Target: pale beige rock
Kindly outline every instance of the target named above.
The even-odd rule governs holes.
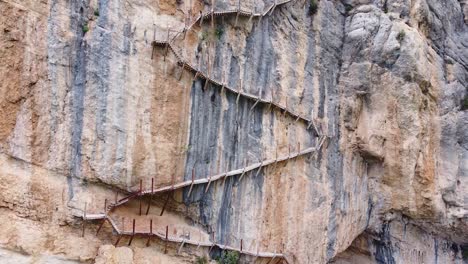
[[[135,263],[133,260],[133,252],[130,248],[126,247],[119,247],[115,248],[114,246],[108,245],[104,245],[99,248],[98,256],[96,258],[95,263],[98,264],[131,264]]]
[[[154,196],[150,216],[138,216],[139,201],[135,200],[111,213],[118,223],[125,216],[129,232],[131,219],[138,219],[137,230],[147,230],[149,218],[154,219],[158,231],[172,223],[176,237],[187,231],[207,242],[215,231],[215,241],[239,248],[241,239],[245,249],[284,253],[290,263],[461,263],[468,241],[468,111],[462,110],[461,101],[467,94],[468,70],[466,0],[318,1],[318,12],[311,17],[308,10],[311,1],[298,0],[277,8],[261,20],[241,18],[235,26],[235,16],[217,17],[213,29],[209,20],[173,40],[171,44],[184,59],[218,81],[224,78],[229,86],[275,102],[315,121],[321,132],[330,137],[320,152],[265,168],[257,175],[247,175],[240,181],[213,182],[208,193],[204,195],[204,186],[194,188],[189,198],[187,190],[177,190],[170,198],[165,217],[158,216],[166,195]],[[111,246],[117,239],[108,223],[96,236],[97,222],[87,222],[83,238],[80,217],[85,213],[102,213],[105,199],[110,202],[138,189],[139,181],[149,190],[152,177],[158,187],[191,179],[192,169],[196,178],[241,168],[247,163],[256,162],[315,144],[317,139],[308,125],[278,111],[267,111],[267,106],[258,105],[251,111],[254,101],[241,98],[237,105],[235,95],[207,85],[187,71],[182,72],[172,51],[166,55],[164,46],[153,48],[152,41],[171,38],[184,28],[189,8],[194,16],[211,10],[211,1],[178,1],[130,0],[126,1],[0,0],[0,262],[33,263],[93,262],[100,263],[194,263],[196,256],[206,255],[209,249],[186,246],[178,253],[178,245],[170,243],[168,254],[164,254],[164,243],[155,238],[146,249],[146,238],[135,238],[131,247],[127,247],[128,237],[123,238],[118,247]],[[241,9],[260,11],[275,1],[241,1]],[[236,9],[239,2],[234,0],[216,0],[214,10]],[[244,263],[254,262],[253,258],[241,257]]]

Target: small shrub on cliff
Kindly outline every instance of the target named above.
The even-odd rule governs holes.
[[[197,257],[196,260],[196,262],[194,263],[199,264],[208,264],[208,258],[205,256],[201,257]]]
[[[461,105],[461,110],[463,111],[468,110],[468,92],[462,100]]]
[[[199,36],[199,38],[203,41],[207,40],[208,39],[210,34],[209,33],[207,30],[203,30]]]
[[[224,33],[224,29],[221,27],[217,27],[214,33],[215,33],[216,38],[217,38],[219,41]]]
[[[464,261],[468,260],[468,246],[462,246],[461,251],[462,249],[462,256],[463,260],[466,260]]]
[[[99,10],[97,7],[94,11],[94,15],[97,17],[100,15]]]
[[[223,251],[220,258],[217,259],[217,262],[221,264],[237,264],[239,261],[239,253],[234,251]]]
[[[316,14],[318,9],[318,5],[317,0],[310,0],[309,13],[311,15],[312,15]]]
[[[353,6],[348,4],[345,4],[345,10],[346,12],[350,12],[353,8]]]
[[[401,30],[396,37],[396,38],[399,42],[403,41],[406,35],[405,31],[403,30]]]
[[[89,27],[87,23],[85,23],[82,27],[82,29],[83,33],[87,33],[89,31]]]

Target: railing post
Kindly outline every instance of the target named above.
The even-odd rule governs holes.
[[[204,16],[201,10],[200,13],[200,28],[202,28],[203,20]]]
[[[164,62],[166,62],[166,57],[168,52],[169,44],[170,46],[169,42],[169,38],[170,32],[169,26],[167,29],[167,35],[166,44],[164,58]]]
[[[133,219],[133,224],[132,235],[129,241],[128,246],[130,246],[133,240],[135,233],[135,219]]]
[[[241,181],[245,173],[246,168],[247,164],[247,159],[244,159],[244,165],[243,170],[239,179],[239,183]]]
[[[141,217],[142,213],[142,197],[141,199],[142,191],[142,179],[140,179],[140,185],[138,197],[139,197],[139,214]]]
[[[96,232],[96,237],[98,235],[101,229],[106,221],[106,219],[103,219],[102,223],[100,224]]]
[[[195,165],[192,169],[191,183],[190,188],[188,194],[188,198],[190,198],[190,197],[194,183],[195,177]]]
[[[146,215],[150,214],[149,213],[150,208],[152,199],[153,198],[154,190],[154,178],[152,178],[151,181],[151,194],[150,198],[148,202],[147,210],[146,211]]]
[[[238,94],[236,100],[236,105],[238,105],[239,99],[242,92],[242,85],[243,81],[244,80],[240,79],[240,83],[238,91]]]
[[[83,214],[83,220],[82,233],[82,237],[84,237],[85,231],[86,216],[87,204],[86,202],[85,202]]]
[[[168,225],[166,226],[165,241],[165,246],[164,253],[167,254],[167,250],[168,238]]]
[[[125,230],[124,227],[125,229],[124,223],[125,219],[126,218],[122,217],[122,230],[121,232],[117,231],[118,235],[118,237],[114,245],[116,248],[118,245],[118,244],[120,241],[122,237],[122,232],[126,231]]]
[[[162,210],[160,214],[160,216],[162,216],[164,212],[170,198],[170,196],[172,192],[172,191],[168,193],[166,200],[163,206]]]
[[[153,226],[153,221],[154,220],[150,219],[150,230],[148,240],[146,244],[147,247],[150,246],[150,241],[153,234],[152,228]]]

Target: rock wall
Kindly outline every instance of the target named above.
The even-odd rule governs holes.
[[[223,244],[246,249],[283,253],[289,263],[466,263],[468,249],[468,116],[466,99],[468,95],[468,48],[467,3],[461,0],[348,0],[292,1],[277,7],[261,19],[227,15],[195,24],[186,34],[175,35],[201,11],[238,9],[239,2],[225,0],[207,1],[102,0],[50,1],[0,0],[0,95],[0,238],[0,262],[29,263],[192,263],[198,255],[220,255],[219,250],[169,244],[165,255],[165,243],[157,239],[145,248],[146,239],[137,237],[130,247],[127,240],[114,247],[117,238],[108,224],[97,234],[98,223],[85,223],[85,232],[82,238],[82,213],[102,213],[105,199],[112,200],[137,190],[140,179],[147,190],[153,178],[158,187],[242,168],[250,164],[316,145],[320,133],[329,137],[319,151],[226,180],[176,191],[170,195],[167,210],[179,229],[196,230]],[[152,45],[153,40],[166,41],[168,33],[177,54],[215,80],[224,80],[228,86],[276,103],[316,121],[313,127],[277,109],[214,85],[181,68],[172,52]],[[162,223],[159,212],[167,196],[162,195],[153,197],[149,217]],[[270,0],[240,2],[241,9],[262,11],[276,1]],[[130,220],[138,215],[138,201],[115,213]],[[241,255],[241,263],[265,263],[269,261]]]

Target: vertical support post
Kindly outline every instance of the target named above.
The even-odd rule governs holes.
[[[245,173],[246,168],[247,164],[247,159],[244,159],[244,165],[243,170],[239,179],[239,181],[240,183]]]
[[[197,247],[197,251],[200,247],[201,243],[201,232],[199,229],[198,233],[199,231],[199,239],[198,242],[199,240]]]
[[[263,13],[259,13],[259,19],[258,24],[260,24],[263,17]],[[263,12],[262,10],[261,12]]]
[[[142,179],[140,179],[140,185],[138,197],[139,197],[139,214],[141,217],[142,213],[142,197],[141,199],[142,191]]]
[[[210,76],[210,78],[214,80],[214,77],[213,68],[216,61],[216,51],[214,47],[216,42],[212,41],[213,42],[209,42],[208,56],[208,76]],[[213,56],[210,61],[210,50],[213,51]],[[212,61],[212,63],[209,62]]]
[[[214,32],[214,0],[212,0],[211,3],[211,24],[213,32]]]
[[[243,81],[241,77],[240,80],[240,86],[239,84],[238,94],[236,100],[236,105],[238,105],[238,103],[241,93],[242,87],[242,83]]]
[[[117,231],[118,235],[119,235],[115,243],[114,244],[115,247],[117,247],[122,237],[121,233],[125,231],[124,227],[125,229],[124,223],[125,219],[126,218],[122,217],[122,231],[120,232]]]
[[[150,198],[148,202],[147,210],[146,211],[146,215],[148,215],[150,209],[151,203],[153,197],[154,191],[154,178],[152,178],[151,181],[151,194]]]
[[[167,29],[167,33],[166,44],[164,58],[164,62],[166,62],[166,57],[168,52],[169,44],[169,33],[170,35],[169,26]]]
[[[205,189],[205,192],[206,194],[209,189],[211,182],[211,177],[212,177],[210,174],[208,183]]]
[[[243,241],[241,238],[240,245],[240,251],[242,254],[243,248]]]
[[[164,212],[168,202],[171,194],[173,192],[169,192],[167,196],[166,200],[163,206],[162,210],[160,214],[160,216],[162,216]]]
[[[178,78],[179,82],[181,80],[185,69],[185,65],[186,63],[184,59],[181,66],[180,74]]]
[[[272,14],[277,5],[277,0],[275,0],[273,7],[270,13],[270,16]]]
[[[223,69],[222,74],[222,79],[221,83],[222,83],[221,91],[221,95],[223,95],[225,86],[226,85],[225,80],[225,69]]]
[[[301,119],[301,116],[298,114],[297,113],[297,117],[295,121],[296,123],[300,120],[298,119]]]
[[[192,83],[193,84],[196,80],[198,76],[198,69],[195,69],[196,71],[192,78],[191,84]]]
[[[96,232],[96,237],[98,235],[103,226],[106,221],[106,219],[103,219],[102,223],[100,224]]]
[[[167,250],[168,238],[168,225],[166,226],[165,239],[165,246],[164,253],[167,254]]]
[[[284,111],[283,112],[283,116],[285,116],[287,111],[289,110],[287,110],[288,108],[288,101],[286,97],[286,102]]]
[[[215,231],[212,231],[212,245],[211,245],[208,253],[210,253],[212,249],[216,244],[215,239]]]
[[[189,5],[189,15],[190,21],[189,26],[191,24],[192,16],[192,0],[190,0]]]
[[[254,10],[252,10],[252,11],[249,18],[248,23],[250,24],[251,21],[254,15]]]
[[[213,47],[213,42],[209,41],[211,42],[208,42],[208,47],[206,51],[207,55],[207,71],[208,69],[207,75],[207,79],[211,81],[212,71],[213,64],[211,62],[210,50],[213,50],[212,45]],[[214,64],[215,57],[214,59],[215,53],[212,60]]]
[[[202,11],[200,11],[200,28],[202,28],[203,20],[204,17]]]
[[[104,214],[107,215],[107,197],[104,201]]]
[[[205,83],[203,89],[203,91],[206,91],[209,81],[210,77],[209,78],[209,73],[208,73],[205,79]],[[207,50],[208,60],[208,69],[210,64],[209,59],[209,53]]]
[[[258,103],[260,98],[257,98],[257,99],[254,104],[250,109],[250,112],[253,111],[253,110]]]
[[[120,235],[119,235],[115,243],[114,244],[115,247],[117,247],[119,242],[120,242],[122,236]]]
[[[267,113],[271,108],[272,110],[273,98],[273,93],[271,93],[270,100],[267,110]]]
[[[116,190],[115,195],[115,201],[114,205],[117,205],[118,201],[118,193]]]
[[[271,264],[275,263],[273,262],[275,258],[276,254],[277,253],[273,253],[273,257],[265,264],[268,264],[273,263]]]
[[[193,167],[192,170],[192,176],[190,188],[187,196],[188,196],[189,199],[190,197],[194,183],[195,177],[195,167]]]
[[[84,237],[85,231],[86,216],[87,204],[86,202],[85,202],[83,214],[83,218],[82,233],[82,237]]]
[[[182,242],[179,248],[177,253],[180,254],[181,251],[185,243],[185,236],[182,240]]]
[[[275,159],[274,165],[273,167],[273,171],[275,171],[277,166],[278,158],[278,143],[276,143]]]
[[[257,177],[262,169],[263,167],[263,155],[262,157],[262,161],[261,159],[260,165],[255,175],[255,177]]]
[[[128,246],[130,246],[133,240],[135,233],[135,219],[133,219],[133,226],[132,235],[129,241]]]
[[[239,12],[240,14],[240,0],[238,0],[238,5],[236,17],[235,23],[234,27],[237,27]]]
[[[152,228],[153,226],[153,221],[154,220],[150,219],[150,230],[148,240],[146,244],[147,247],[150,246],[150,241],[153,234]]]
[[[224,185],[227,178],[228,164],[227,166],[228,162],[227,160],[226,162],[226,166],[225,167],[226,173],[224,174],[223,185]]]

